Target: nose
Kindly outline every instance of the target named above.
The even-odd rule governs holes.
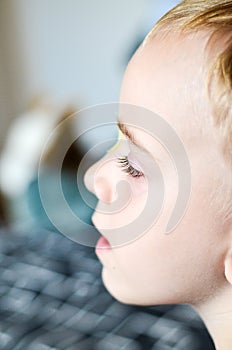
[[[102,161],[99,161],[90,167],[87,171],[84,176],[84,183],[87,188],[90,192],[94,193],[98,199],[106,203],[109,203],[113,201],[114,194],[114,190],[113,186],[112,179],[110,179],[110,175],[112,172],[112,170],[109,163],[106,162],[104,165]]]

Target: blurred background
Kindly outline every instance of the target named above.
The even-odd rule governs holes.
[[[161,2],[157,0],[140,0],[114,1],[100,0],[96,1],[62,0],[2,0],[0,4],[0,146],[0,188],[9,206],[8,215],[10,221],[20,223],[24,220],[29,220],[30,215],[24,194],[36,174],[38,162],[42,148],[48,136],[63,116],[83,108],[98,104],[118,101],[123,73],[130,58],[138,46],[157,20],[170,8],[174,6],[179,1],[171,0]],[[84,141],[91,142],[90,138]]]

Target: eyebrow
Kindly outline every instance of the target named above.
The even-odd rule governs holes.
[[[144,147],[136,138],[134,134],[131,130],[129,130],[127,126],[118,120],[117,123],[118,127],[120,130],[132,143],[143,151],[147,153],[151,156],[153,157],[153,155],[145,148]]]

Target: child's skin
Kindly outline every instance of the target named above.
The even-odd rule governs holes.
[[[188,35],[171,33],[163,39],[159,34],[144,46],[139,48],[129,63],[123,80],[119,102],[141,106],[154,112],[167,121],[175,130],[182,141],[187,152],[191,168],[191,177],[192,188],[188,208],[182,220],[170,235],[163,234],[175,203],[178,187],[176,174],[170,159],[163,146],[142,130],[131,128],[136,138],[157,158],[163,160],[159,163],[165,182],[166,196],[162,213],[155,225],[144,235],[128,244],[105,251],[98,249],[97,254],[103,265],[102,275],[104,283],[111,294],[121,302],[142,305],[152,305],[178,303],[189,303],[198,311],[205,322],[219,350],[232,349],[232,232],[223,222],[223,214],[219,211],[221,204],[211,201],[211,197],[224,178],[225,189],[231,185],[231,174],[220,150],[220,139],[213,125],[205,87],[206,73],[203,66],[209,67],[210,57],[206,64],[205,47],[210,33],[204,32]],[[85,177],[86,186],[98,197],[99,203],[93,218],[93,223],[111,244],[119,222],[131,221],[146,204],[147,193],[146,176],[152,179],[152,174],[144,174],[144,178],[133,178],[124,173],[118,166],[114,159],[114,149],[108,162],[109,154],[89,169]],[[104,202],[109,206],[114,203],[116,184],[125,179],[131,184],[132,198],[127,207],[119,213],[112,215],[106,221],[106,216],[97,210]],[[127,123],[127,116],[118,116],[120,122]],[[157,186],[155,179],[150,181],[150,186]],[[135,126],[139,124],[136,118],[133,122]],[[139,162],[140,167],[143,172],[143,164]],[[105,231],[106,227],[113,231]],[[119,147],[117,154],[121,152]]]

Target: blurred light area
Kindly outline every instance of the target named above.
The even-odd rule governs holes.
[[[4,193],[11,197],[19,195],[25,191],[29,182],[37,171],[38,163],[40,159],[41,153],[46,143],[48,138],[55,126],[58,114],[58,110],[44,100],[43,101],[32,107],[13,121],[6,141],[0,157],[0,183]]]

